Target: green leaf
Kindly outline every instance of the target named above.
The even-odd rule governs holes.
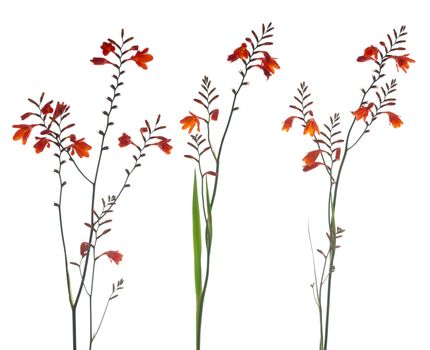
[[[206,178],[206,193],[207,213],[207,229],[206,227],[207,233],[207,244],[210,248],[211,245],[212,239],[212,213],[211,202],[209,194],[207,176]]]
[[[196,302],[198,306],[200,298],[202,291],[202,284],[201,261],[201,232],[200,209],[198,195],[198,189],[197,184],[196,173],[194,173],[193,195],[192,202],[192,210],[193,232],[193,237],[194,259],[194,274],[195,282]]]

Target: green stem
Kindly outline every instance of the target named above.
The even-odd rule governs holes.
[[[98,177],[103,153],[106,149],[105,148],[105,141],[107,132],[109,128],[112,124],[110,120],[111,113],[114,108],[114,103],[117,96],[118,96],[116,92],[120,84],[119,80],[121,75],[121,68],[123,63],[122,58],[122,51],[123,43],[120,49],[120,64],[118,65],[115,85],[113,91],[113,96],[110,101],[110,106],[109,110],[106,115],[106,126],[104,131],[102,137],[99,155],[95,172],[94,179],[92,182],[91,210],[91,226],[89,238],[88,243],[91,244],[95,232],[94,228],[95,220],[94,216],[95,202],[96,190]],[[81,295],[84,284],[89,262],[89,252],[86,257],[81,281],[74,305],[77,306]]]
[[[90,334],[89,341],[89,350],[93,349],[92,348],[93,340],[94,339],[93,334],[93,297],[94,287],[95,271],[96,261],[95,254],[95,250],[97,242],[97,234],[98,228],[97,228],[95,236],[95,240],[94,245],[92,251],[92,258],[93,262],[91,274],[91,282],[89,294],[89,315],[90,319],[89,336]],[[90,252],[87,253],[90,254]]]
[[[335,253],[336,249],[336,233],[335,214],[333,206],[332,208],[332,213],[330,225],[330,237],[329,260],[329,264],[327,293],[326,310],[325,330],[324,345],[324,350],[327,350],[328,339],[329,327],[330,305],[331,299],[331,292],[332,274],[333,270]]]
[[[205,280],[200,299],[199,300],[197,309],[196,314],[196,350],[200,350],[201,342],[201,333],[202,319],[204,303],[207,288],[208,284],[209,274],[210,265],[210,261],[211,245],[209,245],[207,253],[207,260]]]
[[[232,118],[235,108],[237,96],[240,90],[244,84],[245,78],[249,68],[248,67],[248,63],[246,63],[246,67],[241,81],[238,89],[234,92],[234,96],[231,109],[226,127],[223,134],[220,144],[217,157],[216,158],[216,174],[215,181],[213,189],[212,197],[210,202],[211,206],[213,206],[217,190],[218,184],[220,165],[220,160],[222,151],[226,136],[228,132]]]
[[[76,320],[76,308],[72,306],[72,330],[73,346],[73,350],[77,350],[77,343]]]
[[[212,211],[218,187],[219,175],[221,160],[221,156],[226,137],[229,130],[233,115],[236,110],[236,103],[237,97],[242,87],[247,84],[245,81],[247,74],[250,69],[250,64],[254,61],[252,57],[257,53],[261,43],[266,33],[263,28],[263,32],[249,56],[246,62],[244,62],[245,68],[243,72],[241,72],[242,78],[238,87],[237,90],[232,90],[234,95],[227,123],[221,139],[217,155],[213,154],[216,162],[216,174],[212,191],[212,197],[207,196],[207,205],[209,214]],[[200,299],[199,298],[196,319],[196,349],[200,350],[201,342],[201,336],[202,318],[205,298],[209,279],[210,265],[210,259],[213,233],[212,230],[212,218],[208,218],[212,215],[205,216],[205,232],[207,255],[206,269],[205,276],[205,280]],[[213,152],[212,144],[210,145],[212,152]]]
[[[339,167],[335,183],[333,193],[332,190],[333,183],[330,188],[329,211],[329,230],[330,228],[329,270],[327,291],[326,308],[325,337],[323,350],[327,350],[328,343],[329,323],[331,298],[332,276],[336,245],[336,230],[337,230],[335,217],[339,185],[340,179],[347,155],[349,150],[361,139],[362,134],[358,140],[354,143],[352,147],[349,146],[352,130],[356,122],[356,118],[353,118],[346,137],[344,151]],[[378,65],[379,65],[379,70],[377,76],[372,82],[367,90],[363,90],[363,95],[359,105],[361,107],[367,95],[376,84],[382,77],[382,65],[385,61],[387,57],[383,57]]]
[[[196,325],[196,349],[200,350],[201,336],[202,317],[205,298],[207,288],[208,284],[210,267],[210,257],[212,241],[212,234],[209,234],[208,229],[208,222],[205,214],[206,227],[205,232],[206,242],[207,256],[207,260],[204,285],[200,299],[198,303]],[[229,116],[228,121],[221,140],[220,145],[216,159],[216,173],[215,180],[213,188],[212,197],[210,201],[211,202],[206,204],[212,208],[214,203],[216,193],[218,185],[219,174],[220,164],[221,155],[226,136],[229,129],[233,114],[235,110],[237,96],[244,83],[246,75],[249,69],[248,66],[252,56],[251,54],[250,59],[245,66],[245,71],[240,82],[239,87],[234,94],[232,105]]]
[[[101,318],[100,322],[96,331],[93,336],[92,340],[94,340],[98,333],[100,329],[106,314],[109,304],[110,301],[113,294],[111,294],[111,296],[106,303],[104,311]]]

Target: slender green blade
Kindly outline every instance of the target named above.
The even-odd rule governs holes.
[[[201,230],[200,211],[197,181],[196,177],[196,173],[194,173],[193,195],[192,202],[192,210],[193,232],[193,237],[194,259],[194,275],[195,281],[196,301],[198,305],[202,291],[202,284],[201,261]]]
[[[210,197],[208,187],[207,177],[206,179],[206,193],[207,213],[207,227],[208,241],[209,245],[211,245],[212,239],[212,211]]]

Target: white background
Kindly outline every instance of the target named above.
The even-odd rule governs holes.
[[[318,340],[317,310],[311,294],[312,268],[306,227],[309,219],[316,249],[324,245],[327,182],[322,168],[303,174],[301,158],[314,147],[297,124],[288,134],[281,131],[282,121],[292,113],[288,107],[299,83],[305,79],[313,93],[315,118],[322,123],[337,111],[347,126],[361,98],[359,88],[369,86],[372,64],[355,62],[365,47],[386,39],[386,33],[405,24],[408,30],[407,51],[417,61],[406,74],[397,72],[392,61],[387,68],[388,76],[398,78],[398,104],[393,111],[402,116],[404,127],[394,130],[383,117],[348,158],[339,194],[338,224],[347,230],[336,258],[329,344],[330,349],[429,349],[430,294],[429,269],[429,143],[428,81],[430,72],[428,13],[420,1],[313,1],[292,2],[267,0],[226,2],[168,1],[17,1],[2,4],[0,14],[1,117],[0,122],[1,186],[0,349],[71,349],[71,326],[56,209],[52,206],[58,192],[55,162],[49,151],[36,156],[29,141],[26,147],[12,140],[12,124],[18,124],[20,115],[32,109],[26,98],[38,98],[43,90],[48,98],[69,103],[77,133],[96,146],[104,119],[99,111],[106,109],[112,67],[91,65],[89,58],[101,55],[99,45],[109,37],[118,40],[121,28],[135,37],[135,43],[149,48],[154,57],[147,72],[130,63],[109,140],[112,149],[104,160],[99,197],[116,192],[125,174],[123,169],[132,162],[130,149],[116,149],[117,138],[124,131],[136,138],[145,118],[152,120],[161,112],[174,148],[169,157],[154,147],[133,177],[131,187],[117,205],[111,232],[103,243],[106,249],[120,250],[125,256],[120,266],[101,260],[97,276],[97,319],[112,282],[124,277],[125,289],[112,304],[93,349],[194,349],[194,294],[191,221],[192,162],[184,158],[188,134],[180,130],[179,121],[191,110],[199,114],[199,108],[192,102],[206,73],[219,89],[219,133],[223,127],[232,98],[231,88],[238,86],[240,63],[229,64],[225,58],[249,36],[252,29],[260,31],[261,23],[272,21],[276,29],[271,55],[278,58],[281,69],[267,82],[260,70],[250,72],[251,85],[243,89],[224,151],[218,195],[214,211],[214,236],[211,274],[204,314],[202,349],[317,349]],[[88,231],[83,224],[89,217],[89,188],[70,167],[65,188],[67,241],[72,260],[78,259],[80,242],[84,240]],[[87,340],[85,297],[79,306],[79,339],[83,350]],[[80,162],[86,171],[93,173],[95,156]]]

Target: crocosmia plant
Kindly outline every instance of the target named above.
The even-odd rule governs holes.
[[[242,87],[249,84],[248,80],[250,71],[261,73],[268,79],[280,68],[278,63],[267,50],[273,44],[271,40],[274,27],[270,22],[267,26],[263,24],[260,35],[253,31],[251,36],[246,38],[244,42],[227,57],[227,61],[241,66],[239,73],[240,81],[237,87],[232,90],[233,95],[230,109],[224,113],[214,106],[219,96],[211,80],[205,76],[202,80],[201,88],[193,102],[196,102],[195,110],[184,117],[180,121],[183,130],[187,130],[190,137],[188,144],[192,153],[184,155],[196,163],[196,169],[194,177],[192,203],[193,240],[194,248],[194,268],[196,303],[196,349],[200,350],[203,307],[209,279],[213,232],[213,208],[218,187],[223,147],[234,113],[238,110],[237,99]],[[225,125],[222,129],[220,142],[215,142],[213,134],[220,128],[218,124],[224,121]],[[206,261],[204,272],[202,266],[202,257]],[[204,258],[202,254],[202,242],[204,242]]]
[[[102,314],[94,314],[94,303],[95,299],[94,284],[98,268],[107,269],[106,261],[119,265],[123,259],[123,253],[115,249],[106,250],[100,249],[98,244],[102,240],[106,240],[111,231],[110,225],[114,205],[116,205],[125,188],[130,186],[129,181],[132,174],[138,167],[148,148],[155,146],[168,155],[171,150],[170,140],[158,133],[165,127],[160,124],[160,115],[153,125],[146,120],[141,128],[135,133],[137,138],[134,142],[131,137],[125,133],[118,137],[119,147],[132,146],[134,163],[127,169],[123,181],[115,185],[119,187],[114,194],[99,194],[98,187],[102,176],[101,167],[102,161],[113,141],[107,137],[114,123],[113,117],[125,73],[124,66],[133,64],[136,68],[149,69],[147,64],[153,60],[148,48],[140,49],[138,45],[132,45],[133,38],[124,36],[123,29],[119,41],[109,39],[101,44],[101,57],[95,57],[90,61],[95,65],[107,65],[108,71],[114,81],[110,84],[111,92],[107,99],[106,109],[102,113],[101,127],[98,131],[99,140],[91,146],[84,137],[77,136],[73,131],[75,123],[71,121],[71,107],[63,102],[46,99],[43,93],[38,100],[29,99],[33,109],[21,115],[21,124],[12,125],[16,130],[13,139],[25,145],[34,133],[33,147],[36,153],[48,153],[53,156],[58,184],[58,196],[54,204],[58,212],[58,233],[61,237],[63,256],[63,261],[57,261],[64,264],[66,283],[72,321],[72,338],[74,350],[78,349],[77,320],[77,311],[82,295],[88,297],[89,308],[85,314],[89,324],[88,346],[91,350],[100,329],[111,301],[117,297],[124,286],[123,278],[113,284]],[[88,218],[82,219],[82,232],[68,232],[64,224],[64,193],[70,185],[66,182],[64,168],[71,165],[80,175],[85,190],[89,191]],[[83,238],[79,247],[68,247],[67,234],[79,235]],[[94,167],[91,173],[84,172],[81,162],[88,161],[84,158],[94,158]],[[77,273],[71,273],[71,269],[76,269]],[[77,280],[71,277],[78,276]]]
[[[362,89],[362,97],[353,111],[348,115],[342,117],[337,113],[330,117],[326,124],[318,124],[314,117],[313,106],[310,90],[304,82],[300,84],[294,103],[289,107],[294,111],[294,115],[288,117],[283,123],[282,130],[287,132],[297,124],[303,126],[303,134],[308,136],[313,142],[313,147],[303,158],[303,171],[319,171],[327,176],[327,208],[323,210],[328,213],[327,232],[327,247],[315,250],[321,261],[319,270],[312,243],[311,235],[308,229],[312,253],[314,272],[314,280],[311,286],[318,311],[319,323],[319,350],[328,350],[331,291],[332,291],[336,252],[340,248],[339,242],[345,230],[339,226],[336,214],[338,193],[342,172],[345,166],[347,158],[369,132],[375,122],[380,121],[387,124],[396,129],[402,126],[403,121],[396,109],[396,101],[395,94],[397,87],[396,78],[387,78],[395,75],[396,71],[407,73],[411,63],[416,62],[405,53],[406,28],[402,26],[399,30],[394,30],[392,34],[387,34],[387,40],[379,42],[379,45],[371,45],[365,48],[363,54],[357,58],[358,63],[367,64],[372,72],[369,85]],[[346,135],[341,127],[347,123]]]

